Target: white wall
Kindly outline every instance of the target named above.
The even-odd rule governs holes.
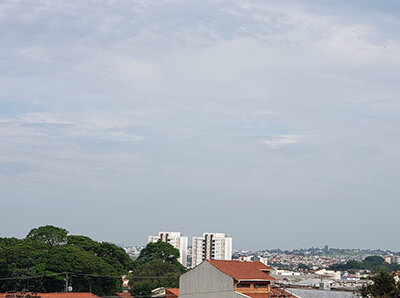
[[[182,265],[186,267],[187,267],[187,247],[188,237],[184,236],[181,236],[180,239],[180,246],[179,250],[180,252],[180,256],[179,260]]]
[[[232,239],[231,237],[227,237],[225,240],[225,260],[231,260],[232,258]]]

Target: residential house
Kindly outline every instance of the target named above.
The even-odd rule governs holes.
[[[179,292],[182,297],[189,298],[241,298],[245,297],[260,298],[285,297],[298,297],[273,285],[274,278],[270,276],[270,268],[259,261],[253,262],[214,260],[206,260],[198,266],[180,276],[180,285]]]

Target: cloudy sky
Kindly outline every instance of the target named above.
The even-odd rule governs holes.
[[[221,0],[203,1],[168,0],[91,0],[79,1],[57,0],[1,0],[0,9],[0,236],[24,237],[31,227],[48,224],[66,227],[72,234],[85,234],[96,239],[131,245],[146,243],[147,235],[163,230],[178,230],[189,236],[210,232],[225,232],[232,236],[235,248],[287,248],[317,246],[387,248],[399,250],[400,226],[400,4],[398,0],[362,1]]]

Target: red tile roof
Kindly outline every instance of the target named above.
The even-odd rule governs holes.
[[[166,297],[179,297],[179,288],[167,288],[166,291]]]
[[[0,293],[0,298],[4,298],[25,297],[30,297],[51,298],[80,298],[96,298],[100,297],[96,295],[88,292],[84,292],[80,293]]]
[[[232,261],[208,260],[209,263],[221,271],[233,278],[237,280],[261,280],[274,281],[275,279],[269,275],[270,268],[262,263],[258,261],[254,262]]]

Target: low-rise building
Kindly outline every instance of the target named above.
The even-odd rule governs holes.
[[[275,269],[274,272],[274,274],[282,276],[299,276],[301,275],[300,272],[296,272],[288,270],[280,269]]]
[[[279,288],[272,284],[275,279],[270,276],[270,268],[258,261],[254,262],[231,261],[213,260],[207,260],[202,263],[193,269],[180,276],[180,295],[189,298],[242,298],[246,297],[261,298],[277,297],[277,295],[286,295],[286,297],[297,297],[290,293]]]
[[[393,256],[389,255],[388,256],[384,256],[384,261],[389,264],[391,264],[393,259]]]
[[[321,269],[314,272],[316,275],[325,277],[339,280],[341,277],[342,273],[340,271],[336,271],[324,269]]]

